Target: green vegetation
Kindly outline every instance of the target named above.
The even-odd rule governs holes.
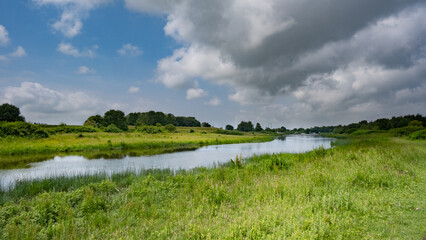
[[[240,131],[245,132],[249,132],[254,131],[254,129],[253,125],[251,121],[247,122],[243,121],[237,126],[237,130]]]
[[[421,239],[425,236],[426,214],[426,141],[410,141],[405,138],[392,138],[385,134],[371,133],[347,138],[351,143],[327,150],[320,148],[306,154],[282,154],[257,156],[247,159],[237,158],[227,164],[210,169],[203,168],[174,173],[166,170],[149,170],[138,176],[130,173],[119,174],[108,178],[104,175],[70,178],[64,178],[31,182],[21,182],[13,191],[0,193],[0,238],[11,239],[100,239],[136,238],[141,239],[321,239]]]
[[[31,139],[32,138],[45,138],[49,137],[49,136],[48,132],[44,130],[39,126],[24,122],[0,122],[0,138],[8,137],[12,136],[13,137],[23,137]]]
[[[0,122],[4,121],[7,122],[14,122],[16,121],[21,122],[25,121],[25,118],[24,117],[20,115],[20,111],[19,108],[13,105],[7,103],[3,103],[5,104],[0,105]]]
[[[165,114],[161,112],[150,111],[141,113],[141,112],[130,113],[125,116],[123,112],[119,110],[111,110],[106,112],[103,117],[99,115],[91,116],[85,121],[84,125],[98,127],[105,127],[111,124],[115,125],[119,128],[123,130],[127,130],[127,126],[140,126],[142,125],[155,126],[159,124],[163,126],[168,125],[178,126],[195,127],[200,127],[201,123],[193,117],[176,117],[172,114]]]

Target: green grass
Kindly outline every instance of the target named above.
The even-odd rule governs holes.
[[[210,169],[202,168],[175,173],[168,171],[148,171],[138,176],[128,173],[116,175],[109,179],[102,175],[87,177],[67,178],[21,183],[13,191],[0,193],[0,238],[11,239],[193,239],[421,239],[425,237],[426,215],[426,142],[370,134],[366,136],[350,137],[350,142],[329,150],[321,148],[305,154],[284,154],[257,156],[243,160],[241,165],[238,160]]]
[[[273,136],[265,134],[255,133],[246,133],[239,135],[230,135],[217,133],[215,128],[191,128],[179,127],[177,132],[171,133],[166,132],[154,134],[150,134],[137,132],[113,133],[98,132],[88,133],[74,133],[58,134],[52,135],[48,138],[33,139],[29,138],[14,137],[0,138],[0,168],[7,168],[20,167],[30,162],[43,160],[47,159],[53,155],[67,154],[92,155],[92,153],[121,151],[128,150],[136,150],[141,154],[153,154],[177,150],[194,149],[202,146],[216,144],[226,144],[248,142],[259,142],[272,140]],[[32,158],[33,154],[37,157]],[[189,129],[193,130],[192,134]]]

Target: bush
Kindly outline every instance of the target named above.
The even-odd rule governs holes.
[[[49,134],[39,126],[37,125],[32,124],[24,122],[0,122],[0,137],[5,137],[10,136],[19,137],[40,138],[45,138],[49,137]]]
[[[70,126],[63,124],[60,125],[48,128],[48,130],[51,134],[62,133],[87,133],[94,132],[98,131],[93,127],[89,126]]]
[[[163,130],[159,127],[154,126],[142,125],[137,128],[137,131],[144,133],[152,134],[161,133],[162,131]]]
[[[114,124],[110,124],[108,127],[104,128],[105,133],[106,132],[115,133],[120,133],[123,131]]]
[[[218,129],[214,132],[218,134],[233,135],[243,135],[243,133],[236,131],[225,130],[221,129]]]
[[[380,132],[377,130],[357,130],[351,133],[353,135],[359,135],[370,134]]]
[[[418,126],[408,126],[406,127],[398,128],[390,130],[388,131],[394,136],[408,136],[413,133],[417,131],[423,130],[425,128]]]
[[[409,138],[413,140],[417,140],[424,139],[422,140],[426,139],[426,130],[421,130],[414,132],[409,135]]]
[[[167,124],[165,127],[165,129],[169,132],[175,132],[176,131],[176,127],[175,126],[171,124]]]

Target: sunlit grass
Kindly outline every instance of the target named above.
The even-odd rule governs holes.
[[[167,170],[146,172],[139,176],[129,173],[116,175],[109,179],[105,176],[98,176],[56,179],[47,181],[21,183],[16,189],[8,193],[1,193],[3,201],[0,206],[0,238],[13,239],[51,238],[62,239],[101,239],[256,239],[421,239],[425,236],[426,216],[426,142],[376,136],[352,138],[351,143],[327,150],[321,148],[305,154],[285,154],[258,156],[243,160],[241,165],[232,162],[210,169],[202,168],[176,173]]]

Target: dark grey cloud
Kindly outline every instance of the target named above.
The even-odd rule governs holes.
[[[165,32],[184,45],[171,56],[159,61],[157,80],[168,87],[191,88],[196,80],[203,79],[212,83],[230,85],[236,92],[228,97],[242,104],[271,104],[288,95],[294,99],[288,109],[300,108],[323,115],[344,111],[360,114],[377,113],[380,108],[404,109],[404,104],[408,104],[411,111],[426,111],[420,106],[426,102],[423,94],[426,78],[426,4],[419,0],[351,0],[347,1],[335,0],[310,1],[306,0],[270,0],[258,1],[254,0],[212,1],[183,0],[179,1],[146,1],[126,0],[127,7],[135,11],[160,13],[167,16]],[[407,97],[411,94],[419,97]]]

